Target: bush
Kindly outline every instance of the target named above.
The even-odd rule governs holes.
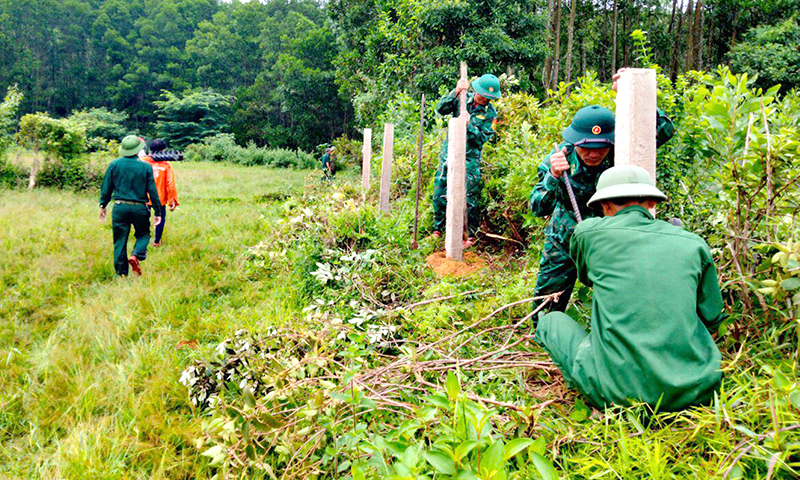
[[[89,146],[93,151],[103,149],[105,142],[101,140],[112,141],[110,140],[118,141],[128,134],[124,124],[129,117],[127,113],[115,110],[111,111],[105,108],[92,108],[94,109],[74,111],[68,120],[83,127],[89,142]]]
[[[45,113],[23,115],[20,124],[20,130],[16,137],[21,145],[43,152],[50,157],[66,159],[73,159],[86,151],[86,133],[82,125],[76,123],[66,119],[55,119],[50,117]]]
[[[204,139],[202,143],[193,144],[188,146],[185,153],[186,159],[190,161],[211,161],[218,162],[225,161],[250,166],[268,166],[278,168],[289,168],[302,169],[313,168],[316,162],[313,156],[300,150],[296,151],[285,149],[270,149],[258,147],[251,143],[245,148],[236,144],[234,137],[230,134],[219,134],[215,136]]]
[[[7,161],[7,159],[0,157],[0,188],[12,188],[22,186],[27,180],[27,176],[23,170]]]
[[[76,190],[98,189],[101,187],[104,175],[105,165],[97,159],[85,157],[70,159],[61,159],[47,162],[39,173],[37,178],[37,182],[40,186],[64,189],[70,188]]]

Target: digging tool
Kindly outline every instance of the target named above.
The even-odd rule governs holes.
[[[567,190],[568,195],[575,215],[578,223],[582,222],[582,217],[580,213],[576,198],[572,187],[568,173],[565,170],[562,174]],[[560,151],[557,143],[554,143],[553,145],[556,152]]]
[[[411,249],[418,249],[418,227],[419,207],[420,191],[421,185],[422,163],[424,132],[425,96],[423,92],[421,101],[420,118],[420,125],[418,147],[417,175],[416,184],[416,190],[415,213],[414,226],[413,241],[411,245]]]

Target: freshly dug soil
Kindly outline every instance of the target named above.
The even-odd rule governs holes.
[[[446,251],[442,251],[433,253],[427,257],[427,264],[431,266],[437,275],[442,276],[462,277],[476,272],[485,267],[485,261],[473,252],[469,251],[464,253],[463,258],[464,260],[460,262],[446,258]]]

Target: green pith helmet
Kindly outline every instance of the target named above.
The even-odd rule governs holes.
[[[472,82],[472,87],[475,92],[488,99],[493,100],[497,100],[501,98],[500,81],[494,74],[485,74]]]
[[[576,146],[593,149],[598,148],[606,148],[614,145],[615,116],[609,109],[596,105],[585,107],[579,110],[574,117],[570,126],[565,129],[562,133],[564,139]]]
[[[661,201],[666,200],[666,195],[657,188],[654,181],[650,175],[644,168],[633,165],[619,165],[611,168],[602,173],[599,178],[596,192],[587,203],[590,208],[598,201],[619,198],[646,198]]]
[[[139,137],[134,135],[130,135],[125,137],[120,144],[119,150],[119,155],[125,157],[129,157],[136,156],[141,150],[145,148],[146,144],[144,140]]]

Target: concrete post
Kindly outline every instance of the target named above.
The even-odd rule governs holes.
[[[657,94],[656,71],[652,69],[628,69],[622,73],[618,81],[616,104],[615,149],[615,161],[616,165],[631,164],[645,168],[655,180],[656,172],[656,116]]]
[[[459,97],[460,111],[459,116],[450,119],[448,124],[447,195],[445,245],[447,258],[458,261],[463,261],[463,237],[466,213],[466,158],[467,124],[466,94],[464,90]],[[460,70],[462,80],[467,78],[467,71],[466,64],[462,61]]]
[[[363,132],[362,164],[362,194],[365,196],[369,189],[371,178],[371,167],[372,145],[372,128],[365,128]]]
[[[394,125],[388,122],[384,127],[383,150],[380,191],[380,201],[379,205],[382,212],[389,212],[389,200],[391,184],[391,175],[393,152]]]

